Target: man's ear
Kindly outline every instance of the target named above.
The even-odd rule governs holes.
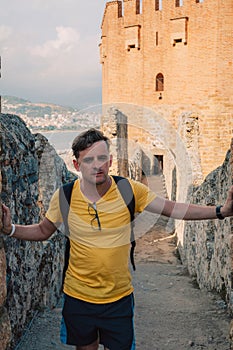
[[[79,164],[77,160],[75,159],[73,159],[73,163],[74,167],[77,171],[80,171]]]

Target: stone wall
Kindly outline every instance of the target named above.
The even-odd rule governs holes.
[[[184,237],[183,246],[179,246],[180,251],[183,262],[188,268],[191,275],[196,278],[198,284],[201,288],[205,288],[219,292],[226,301],[230,310],[233,311],[233,269],[233,241],[232,237],[233,229],[233,218],[227,218],[224,220],[193,221],[184,223]],[[208,175],[202,184],[194,188],[192,198],[189,200],[194,203],[209,205],[218,205],[224,203],[226,199],[228,190],[233,185],[233,141],[230,150],[227,154],[223,165],[219,167]]]
[[[11,330],[9,316],[7,310],[5,306],[7,292],[6,287],[6,260],[5,253],[3,245],[3,240],[4,239],[0,238],[0,349],[4,350],[9,342],[11,337]],[[0,209],[0,213],[1,215],[1,211]]]
[[[112,165],[110,169],[110,173],[115,175],[128,176],[128,131],[127,118],[121,111],[116,108],[112,106],[110,109],[106,109],[105,113],[102,117],[101,122],[101,129],[106,136],[111,140],[111,152],[113,156],[113,160]]]
[[[0,349],[4,350],[8,342],[8,349],[13,349],[25,326],[37,311],[45,306],[54,307],[60,297],[61,279],[62,274],[64,238],[62,234],[57,232],[47,242],[34,242],[20,241],[13,238],[1,237],[0,246],[0,278],[2,282],[0,286]],[[46,212],[51,194],[62,184],[75,176],[68,171],[64,163],[49,144],[46,138],[39,134],[35,135],[31,134],[24,123],[19,117],[12,115],[0,114],[0,138],[1,152],[0,156],[1,168],[1,199],[11,210],[13,223],[24,224],[31,224],[39,222]],[[6,265],[3,244],[5,248],[7,264]],[[11,327],[11,340],[10,335],[9,319]],[[3,338],[1,331],[5,333]]]
[[[150,169],[149,174],[143,166],[143,151],[140,145],[134,140],[128,138],[129,133],[129,129],[128,118],[121,110],[117,108],[112,106],[104,109],[104,114],[101,119],[101,129],[105,135],[109,138],[111,143],[111,147],[110,151],[113,156],[113,160],[112,165],[110,169],[110,174],[111,174],[129,177],[136,180],[141,181],[143,172],[146,175],[150,175]],[[144,156],[146,159],[146,154]]]

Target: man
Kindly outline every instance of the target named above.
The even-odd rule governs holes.
[[[69,264],[64,283],[64,292],[65,298],[63,310],[63,339],[67,344],[76,346],[76,350],[97,350],[99,344],[103,344],[105,350],[135,350],[133,323],[133,289],[128,264],[128,260],[130,241],[130,217],[128,209],[112,177],[108,173],[113,160],[109,150],[109,139],[97,130],[91,129],[76,137],[72,146],[74,156],[73,165],[81,174],[81,180],[76,180],[73,188],[68,219],[70,234],[70,253]],[[233,186],[229,191],[227,200],[222,207],[206,206],[178,203],[156,196],[148,187],[138,182],[130,180],[135,198],[135,212],[141,212],[145,210],[177,219],[192,220],[223,218],[233,215]],[[13,236],[18,239],[35,241],[48,239],[55,231],[62,221],[59,203],[59,194],[56,190],[51,200],[49,208],[44,219],[41,223],[27,226],[12,224],[9,208],[3,205],[3,225],[2,234]]]

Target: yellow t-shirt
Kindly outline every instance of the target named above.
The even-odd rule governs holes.
[[[64,285],[64,292],[73,297],[86,301],[94,303],[106,303],[115,301],[130,294],[133,290],[128,263],[129,258],[130,238],[130,214],[113,178],[112,183],[107,193],[100,199],[96,203],[96,208],[101,226],[101,232],[98,228],[97,220],[93,220],[94,212],[87,209],[90,202],[82,193],[80,189],[80,181],[76,180],[73,188],[68,219],[70,235],[70,253],[69,264],[66,274]],[[135,198],[135,212],[142,212],[147,205],[155,198],[155,194],[146,186],[138,182],[129,179]],[[47,218],[56,225],[62,222],[62,218],[59,203],[59,191],[57,190],[51,199],[49,208],[46,214]]]

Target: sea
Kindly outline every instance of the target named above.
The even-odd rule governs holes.
[[[58,130],[54,131],[40,131],[40,133],[46,137],[51,145],[53,146],[59,156],[62,158],[66,165],[68,170],[69,170],[77,175],[79,175],[75,169],[72,162],[73,158],[73,154],[71,149],[73,141],[78,134],[83,131],[83,129],[81,130],[70,130],[62,131]]]
[[[72,143],[75,138],[82,130],[74,130],[62,131],[57,130],[53,131],[45,131],[39,132],[47,138],[50,144],[54,147],[57,152],[63,151],[67,151],[71,150]]]

